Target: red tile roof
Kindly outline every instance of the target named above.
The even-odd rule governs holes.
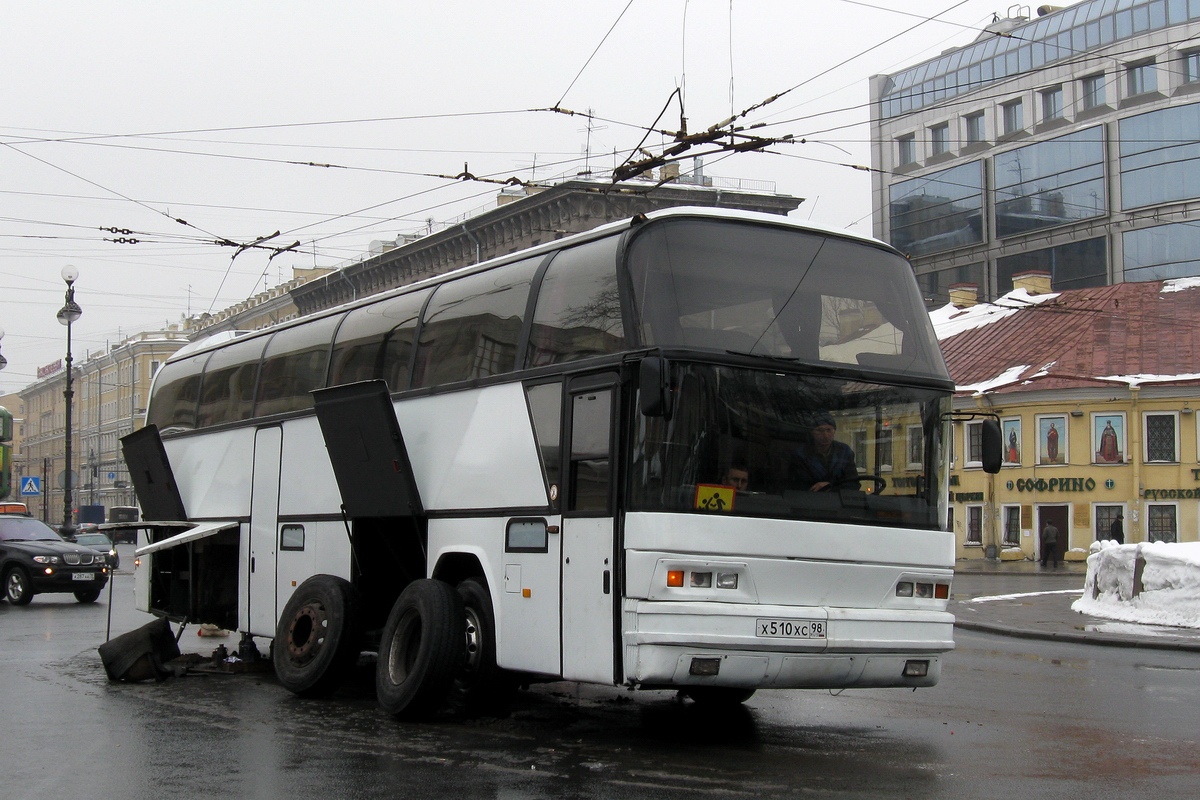
[[[1012,368],[1025,367],[1007,383],[987,389],[997,393],[1129,385],[1130,380],[1114,381],[1110,376],[1154,376],[1154,385],[1200,386],[1200,285],[1177,291],[1162,291],[1178,282],[1149,281],[1064,291],[1048,299],[1023,304],[1024,293],[1016,293],[984,308],[963,309],[948,318],[935,311],[935,317],[951,324],[938,324],[940,338],[964,314],[979,314],[994,309],[1001,318],[940,340],[950,373],[959,389],[995,380]],[[1002,308],[1019,306],[1015,312],[1002,317]]]

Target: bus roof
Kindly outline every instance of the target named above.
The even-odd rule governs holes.
[[[653,211],[605,224],[592,229],[481,262],[382,291],[347,303],[254,331],[223,331],[188,344],[174,353],[167,361],[175,361],[217,347],[237,338],[269,334],[282,329],[373,303],[385,298],[494,268],[503,264],[545,254],[618,233],[646,222],[671,218],[704,218],[762,223],[850,239],[904,256],[893,247],[872,236],[824,224],[791,219],[780,215],[746,210],[693,206],[677,206]]]

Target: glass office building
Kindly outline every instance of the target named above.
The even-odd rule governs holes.
[[[976,283],[981,299],[993,299],[1013,289],[1013,276],[1032,269],[1049,272],[1055,290],[1200,275],[1200,28],[1200,0],[1086,0],[1039,17],[998,19],[972,43],[896,73],[871,78],[874,233],[909,254],[930,305],[945,305],[953,284]]]

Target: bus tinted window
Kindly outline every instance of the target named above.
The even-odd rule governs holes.
[[[526,362],[531,367],[617,352],[623,349],[625,340],[616,275],[616,255],[617,237],[610,237],[557,253],[547,271],[540,287]]]
[[[516,354],[532,278],[539,263],[539,259],[530,259],[455,280],[438,287],[428,307],[421,330],[417,364],[413,387],[430,386],[509,372],[515,368]]]
[[[335,315],[281,330],[272,337],[266,349],[260,374],[255,417],[311,408],[314,404],[310,392],[315,389],[324,387],[332,337],[341,316]]]
[[[205,353],[200,355],[165,364],[155,378],[153,401],[148,411],[147,424],[154,424],[163,432],[171,429],[182,430],[195,429],[202,370],[210,354]]]
[[[197,427],[204,427],[251,418],[253,412],[255,387],[261,353],[268,337],[258,336],[251,339],[240,341],[214,351],[206,367],[202,384]]]
[[[411,361],[413,335],[420,312],[431,289],[406,294],[352,310],[338,330],[333,352],[330,385],[338,385],[367,380],[384,379],[392,391],[406,389]]]
[[[947,380],[948,375],[910,268],[900,255],[866,243],[817,232],[747,225],[734,221],[672,220],[648,226],[630,242],[628,263],[642,344],[653,346],[677,346],[737,352],[839,366],[849,364],[891,372]]]

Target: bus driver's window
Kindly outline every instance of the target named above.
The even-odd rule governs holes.
[[[610,433],[612,402],[612,390],[580,393],[572,398],[572,422],[570,468],[570,491],[569,508],[573,511],[608,511],[611,478],[610,459]]]

